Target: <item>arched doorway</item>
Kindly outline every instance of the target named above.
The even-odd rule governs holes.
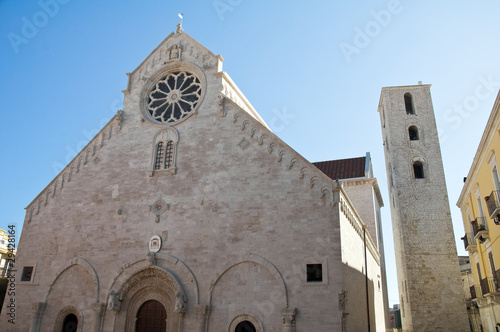
[[[137,313],[136,322],[136,332],[165,332],[166,330],[167,322],[166,324],[167,315],[166,311],[163,305],[159,302],[155,300],[149,300],[142,304]]]
[[[256,332],[256,328],[255,327],[251,322],[247,321],[242,321],[236,326],[235,331],[236,332]]]
[[[75,314],[69,313],[64,319],[61,332],[76,332],[78,327],[78,319]]]

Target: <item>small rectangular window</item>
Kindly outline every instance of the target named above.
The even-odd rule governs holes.
[[[307,282],[322,282],[323,280],[322,268],[322,264],[307,264]]]
[[[32,265],[31,267],[23,267],[23,269],[21,277],[21,281],[31,281],[33,269]]]

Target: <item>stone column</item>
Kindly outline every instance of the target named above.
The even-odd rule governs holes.
[[[95,324],[94,331],[96,332],[100,332],[101,330],[102,321],[105,310],[105,305],[101,303],[95,303],[94,306],[95,320]]]
[[[296,314],[296,308],[285,308],[281,311],[283,322],[283,331],[286,332],[295,332],[296,330],[295,318]]]
[[[39,332],[44,311],[46,307],[47,303],[45,302],[35,302],[32,307],[34,311],[34,316],[32,325],[30,329],[30,332]]]
[[[210,308],[208,305],[197,305],[195,308],[196,312],[197,324],[198,328],[197,331],[200,332],[205,332],[206,328],[206,320],[208,319],[208,315]]]
[[[182,332],[183,324],[183,317],[184,319],[185,312],[178,312],[178,332]]]

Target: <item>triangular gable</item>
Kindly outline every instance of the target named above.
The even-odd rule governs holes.
[[[123,91],[127,96],[134,89],[139,89],[167,65],[183,62],[190,63],[195,65],[207,74],[216,74],[221,80],[220,92],[221,90],[220,102],[223,103],[225,98],[230,99],[241,107],[246,112],[269,129],[265,122],[227,73],[222,70],[223,57],[219,55],[216,55],[202,45],[183,31],[175,33],[170,33],[146,58],[132,73],[128,73],[129,79],[127,85],[127,89]]]
[[[171,58],[170,50],[173,46],[178,45],[180,53],[179,60],[188,61],[197,64],[200,68],[207,69],[215,67],[222,71],[222,64],[223,60],[221,56],[213,54],[213,53],[183,31],[177,33],[171,32],[144,60],[130,75],[130,79],[142,79],[141,74],[148,74],[158,69],[154,68],[158,64],[166,64],[164,63],[177,58]]]

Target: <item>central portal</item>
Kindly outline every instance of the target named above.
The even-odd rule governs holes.
[[[167,314],[165,309],[163,305],[159,302],[155,300],[149,300],[142,304],[137,313],[136,326],[136,332],[165,332],[167,324]]]

